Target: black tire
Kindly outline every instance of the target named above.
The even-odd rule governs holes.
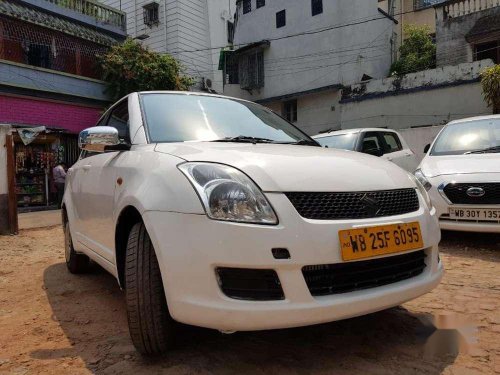
[[[73,246],[71,234],[69,227],[69,222],[66,222],[64,227],[65,245],[65,254],[66,264],[69,271],[73,274],[79,274],[87,272],[89,268],[89,264],[90,260],[86,255],[76,253]]]
[[[169,313],[158,262],[152,243],[143,223],[137,223],[130,231],[126,252],[125,277],[125,287],[128,322],[130,334],[133,344],[140,353],[147,355],[157,355],[166,353],[172,346],[174,334],[175,324]]]

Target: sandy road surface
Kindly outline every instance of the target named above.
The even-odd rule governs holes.
[[[500,235],[445,234],[442,244],[442,256],[447,272],[442,284],[433,292],[401,307],[359,318],[312,327],[266,332],[242,333],[226,336],[213,331],[187,327],[180,327],[178,348],[162,359],[148,360],[136,354],[128,336],[123,295],[113,278],[96,267],[90,275],[74,276],[66,271],[63,256],[63,236],[60,226],[47,229],[26,230],[16,237],[0,237],[0,374],[79,373],[190,374],[206,373],[229,374],[237,373],[364,374],[500,374]],[[467,345],[475,335],[477,344],[467,350]]]

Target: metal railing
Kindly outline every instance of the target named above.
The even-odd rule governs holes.
[[[92,0],[45,0],[62,7],[67,8],[92,17],[106,24],[112,25],[125,30],[125,23],[126,18],[125,13],[116,9],[97,2]]]
[[[459,17],[484,10],[500,6],[500,0],[452,0],[454,1],[449,1],[443,4],[444,12],[444,19]]]

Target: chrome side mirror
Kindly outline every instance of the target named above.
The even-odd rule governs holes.
[[[81,150],[93,152],[103,152],[107,150],[113,149],[120,145],[120,142],[118,130],[116,128],[108,126],[97,126],[95,127],[88,128],[80,132],[78,142],[79,147]]]

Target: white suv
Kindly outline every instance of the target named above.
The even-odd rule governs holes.
[[[355,129],[351,129],[332,131],[311,137],[325,147],[356,151],[380,157],[386,160],[391,161],[402,168],[413,173],[418,165],[417,157],[400,134],[394,130],[377,128],[359,128]]]
[[[151,354],[163,352],[172,344],[174,321],[223,331],[256,330],[302,326],[362,315],[395,306],[428,292],[439,283],[443,270],[438,254],[440,234],[434,209],[423,186],[411,175],[391,163],[363,154],[322,148],[304,133],[266,108],[247,101],[197,93],[145,92],[131,94],[110,108],[95,127],[83,131],[80,136],[82,158],[69,170],[63,208],[67,267],[74,273],[85,272],[90,258],[115,276],[125,290],[130,332],[134,344],[140,352]]]
[[[440,133],[432,145],[426,146],[426,154],[415,174],[429,192],[433,203],[436,207],[441,228],[450,230],[500,233],[500,116],[492,116],[469,118],[450,122]]]

